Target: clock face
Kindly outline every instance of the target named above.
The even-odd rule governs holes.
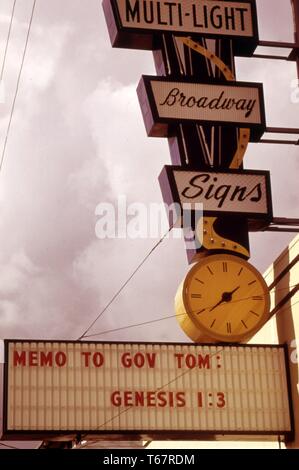
[[[252,336],[264,323],[269,316],[270,301],[268,288],[261,274],[248,262],[236,256],[221,254],[206,257],[195,265],[189,272],[184,282],[182,295],[186,312],[193,322],[204,335],[220,341],[233,342],[243,341]]]

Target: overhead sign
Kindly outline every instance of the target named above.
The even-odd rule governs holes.
[[[230,38],[234,40],[234,53],[241,55],[251,55],[258,44],[258,32],[256,4],[255,0],[248,0],[244,1],[232,0],[182,0],[174,2],[159,0],[103,0],[103,6],[111,41],[113,46],[140,49],[155,49],[157,45],[154,40],[154,35],[165,33],[180,35],[194,35],[211,38]]]
[[[5,340],[4,412],[4,438],[42,438],[53,434],[102,433],[135,433],[139,435],[178,435],[186,437],[195,432],[197,436],[235,434],[274,435],[292,432],[285,348],[281,346],[244,346],[177,344],[95,343],[89,342]]]
[[[184,207],[191,211],[197,204],[202,203],[204,216],[236,215],[246,217],[250,220],[253,220],[256,228],[259,219],[264,226],[266,221],[269,222],[272,218],[272,202],[271,197],[270,174],[268,171],[235,170],[219,171],[188,171],[180,167],[172,166],[165,166],[159,176],[159,180],[164,202],[169,206],[177,203],[183,211]]]
[[[150,76],[143,76],[138,87],[138,96],[148,136],[165,137],[171,135],[171,125],[189,122],[213,126],[218,124],[223,125],[243,126],[251,129],[251,141],[258,141],[266,129],[263,92],[262,84],[240,82],[228,85],[227,82],[215,83],[200,83],[187,79],[179,81],[175,79]]]

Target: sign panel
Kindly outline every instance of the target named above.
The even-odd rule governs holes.
[[[263,226],[272,219],[272,206],[271,197],[270,174],[268,171],[237,170],[217,171],[188,171],[180,167],[172,166],[165,166],[162,171],[159,177],[159,181],[164,201],[168,206],[178,204],[182,210],[195,210],[195,204],[203,203],[203,216],[219,216],[224,214],[244,216],[253,221],[256,228],[259,219]]]
[[[141,49],[155,49],[154,35],[161,34],[194,35],[211,38],[230,38],[234,40],[235,53],[241,55],[251,55],[258,44],[258,34],[256,4],[255,0],[246,0],[242,1],[234,0],[184,0],[173,2],[161,0],[103,0],[103,6],[111,40],[113,46]]]
[[[147,76],[143,76],[138,87],[138,96],[148,136],[165,137],[171,135],[171,124],[179,124],[185,122],[195,122],[211,126],[219,124],[246,127],[251,129],[251,141],[258,141],[265,130],[265,116],[262,84],[240,82],[228,85],[227,82],[215,83],[200,83],[187,79],[175,79]]]
[[[165,344],[108,343],[10,340],[5,342],[4,438],[11,438],[22,435],[22,439],[31,436],[35,437],[61,433],[122,433],[127,432],[150,435],[169,434],[177,432],[202,434],[273,434],[290,433],[292,429],[290,412],[285,349],[281,346]]]

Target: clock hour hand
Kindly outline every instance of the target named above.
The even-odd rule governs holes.
[[[235,289],[228,293],[224,293],[230,295],[231,296],[241,287],[239,286],[235,288]]]
[[[225,302],[230,302],[232,300],[232,296],[240,287],[241,286],[237,286],[236,288],[229,292],[224,292],[220,301],[208,311],[212,311],[220,305]]]

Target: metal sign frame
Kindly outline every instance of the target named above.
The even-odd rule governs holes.
[[[142,28],[131,27],[123,26],[117,3],[117,0],[103,0],[103,8],[109,32],[111,43],[113,47],[147,50],[155,50],[159,48],[158,42],[156,40],[157,35],[161,34],[183,36],[204,37],[208,39],[219,38],[232,39],[234,52],[235,55],[251,57],[257,46],[259,41],[256,0],[224,0],[228,5],[232,6],[236,3],[242,3],[250,5],[252,14],[252,29],[253,33],[252,37],[231,35],[221,31],[217,34],[207,33],[190,28],[190,31],[185,31],[173,29],[167,30],[161,26],[151,30]]]
[[[203,215],[205,216],[216,217],[225,215],[234,216],[240,216],[248,218],[249,228],[252,223],[256,230],[259,225],[262,227],[270,223],[273,218],[272,197],[271,192],[270,175],[270,171],[256,170],[231,169],[229,170],[218,169],[210,170],[211,169],[198,170],[190,169],[179,166],[175,166],[165,165],[159,176],[159,182],[164,202],[169,206],[176,204],[180,205],[183,210],[181,200],[174,174],[176,172],[188,173],[209,174],[221,177],[221,174],[248,176],[261,176],[265,178],[267,211],[266,213],[248,212],[236,212],[219,209],[220,210],[206,210],[203,201],[196,199],[192,201],[190,199],[190,203],[203,203]]]
[[[263,87],[262,83],[240,82],[229,82],[221,80],[209,81],[197,81],[192,78],[186,77],[173,77],[147,76],[143,75],[138,86],[137,91],[141,109],[146,129],[148,136],[155,137],[168,137],[172,136],[173,132],[172,128],[183,123],[195,123],[209,127],[220,125],[228,127],[243,127],[250,128],[250,139],[253,143],[259,141],[266,128],[266,124],[265,109]],[[241,122],[237,120],[233,121],[217,120],[194,119],[194,117],[187,118],[161,117],[158,110],[153,90],[151,84],[153,82],[175,84],[180,83],[184,85],[198,86],[217,87],[241,89],[244,88],[253,88],[257,93],[260,118],[260,123]]]
[[[75,436],[82,432],[86,436],[100,435],[104,439],[105,437],[109,439],[155,439],[204,440],[215,439],[230,439],[234,436],[238,439],[254,439],[254,435],[258,439],[262,436],[268,439],[274,439],[278,436],[284,436],[286,440],[292,440],[294,433],[294,419],[291,396],[290,375],[288,353],[288,348],[286,344],[282,345],[256,344],[251,345],[247,344],[234,344],[230,345],[226,343],[208,344],[177,343],[125,342],[92,342],[92,344],[124,345],[139,346],[146,345],[173,346],[182,346],[219,347],[221,351],[226,348],[270,348],[282,349],[284,352],[287,390],[288,396],[290,427],[290,431],[277,429],[269,431],[224,431],[220,429],[205,431],[195,430],[189,431],[175,430],[157,431],[141,429],[139,430],[122,430],[118,431],[104,430],[86,430],[74,429],[54,431],[52,430],[37,431],[27,430],[8,430],[7,425],[8,415],[7,411],[8,403],[8,374],[9,368],[8,364],[9,348],[9,343],[54,343],[73,344],[77,341],[47,340],[40,340],[8,339],[4,340],[5,348],[4,381],[3,422],[3,434],[2,439],[11,440],[33,440],[44,439],[56,436]],[[79,344],[91,344],[89,341],[80,341]]]

